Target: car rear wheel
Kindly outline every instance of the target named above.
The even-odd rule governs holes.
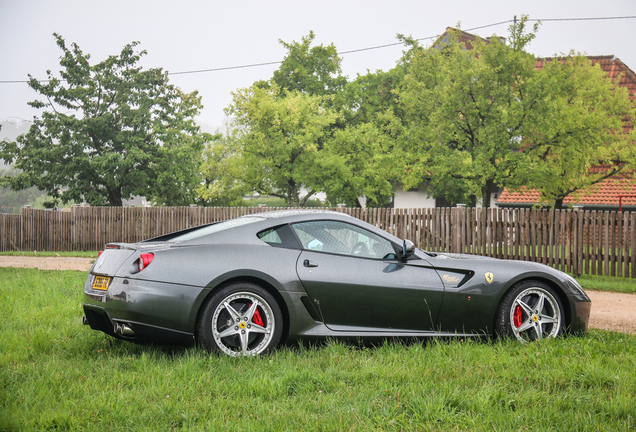
[[[562,332],[563,316],[563,308],[557,294],[553,289],[543,282],[530,280],[522,282],[513,287],[504,297],[498,310],[497,317],[497,330],[500,335],[515,338],[522,342],[535,341],[558,336]]]
[[[197,327],[197,333],[199,342],[203,347],[212,352],[221,352],[231,356],[252,356],[267,353],[276,347],[280,341],[283,327],[281,310],[276,301],[267,291],[256,285],[249,283],[241,283],[224,287],[214,294],[204,306],[204,310]]]

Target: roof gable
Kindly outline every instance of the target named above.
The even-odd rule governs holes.
[[[451,27],[447,27],[445,32],[435,41],[432,47],[440,50],[449,45],[451,42],[456,40],[463,45],[465,49],[469,51],[473,49],[473,45],[475,41],[479,40],[486,43],[489,43],[489,40],[473,34],[465,32],[459,29],[456,29]]]

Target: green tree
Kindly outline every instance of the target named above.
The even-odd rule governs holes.
[[[19,213],[21,208],[27,205],[34,206],[37,202],[46,198],[46,194],[33,187],[18,191],[13,190],[7,187],[3,187],[3,182],[0,181],[0,213]],[[5,169],[0,169],[0,174],[1,178],[10,178],[16,176],[17,172],[10,168]]]
[[[379,70],[375,72],[369,72],[364,75],[358,75],[355,80],[348,83],[345,87],[342,92],[336,95],[337,106],[342,107],[345,119],[347,125],[355,125],[363,123],[376,123],[378,119],[378,115],[389,110],[394,110],[397,108],[398,98],[394,90],[401,84],[404,76],[403,69],[399,68],[395,68],[386,72]]]
[[[443,197],[453,203],[468,200],[471,193],[482,198],[484,206],[490,206],[490,196],[498,186],[506,186],[512,182],[518,166],[523,164],[526,156],[520,149],[525,127],[538,113],[536,107],[542,96],[535,89],[537,82],[533,79],[535,58],[523,49],[535,35],[536,29],[529,33],[524,32],[525,19],[513,27],[510,47],[496,37],[490,42],[479,39],[473,43],[473,49],[469,52],[456,35],[451,33],[445,44],[426,50],[417,49],[411,54],[410,67],[398,94],[403,112],[402,122],[404,126],[399,138],[403,153],[396,164],[398,180],[407,188],[417,187],[425,178],[430,178],[429,191],[434,197]]]
[[[399,101],[396,91],[402,84],[409,67],[411,54],[421,48],[416,43],[400,36],[406,43],[410,43],[413,47],[395,67],[386,72],[381,70],[360,75],[346,85],[342,92],[335,95],[336,105],[342,112],[345,126],[334,134],[338,143],[338,149],[346,158],[346,163],[351,172],[350,180],[346,182],[339,192],[343,198],[339,200],[348,204],[359,205],[358,199],[362,197],[366,198],[366,207],[381,207],[388,204],[393,194],[397,176],[394,168],[396,159],[404,163],[406,155],[401,146],[397,145],[398,137],[409,132],[408,126],[402,121],[406,118]]]
[[[605,179],[624,173],[632,173],[636,159],[636,141],[634,131],[625,126],[636,121],[636,107],[630,100],[627,89],[618,85],[618,81],[609,79],[599,65],[593,65],[591,60],[579,54],[572,53],[567,57],[545,61],[545,66],[537,74],[537,78],[544,86],[545,115],[540,116],[528,130],[523,148],[530,156],[526,186],[538,190],[541,194],[541,202],[554,203],[555,208],[562,208],[564,199],[570,195],[576,195],[584,192]]]
[[[33,101],[30,105],[44,110],[40,118],[35,118],[30,130],[15,141],[0,143],[0,158],[13,164],[23,172],[8,181],[13,189],[20,189],[35,186],[49,194],[55,200],[85,202],[91,205],[122,206],[122,200],[138,194],[167,205],[183,205],[192,202],[195,196],[194,190],[200,182],[198,174],[199,155],[208,136],[201,133],[194,120],[202,105],[196,92],[187,94],[170,84],[166,73],[157,68],[144,70],[137,64],[146,51],[136,52],[137,42],[126,45],[118,56],[110,56],[104,61],[90,65],[90,54],[84,54],[75,43],[70,50],[61,36],[54,34],[57,44],[62,51],[60,79],[47,70],[48,81],[39,81],[29,74],[29,86],[43,97],[44,101]]]
[[[387,157],[388,151],[392,142],[389,136],[375,123],[369,122],[349,125],[343,129],[334,130],[333,138],[326,143],[327,152],[332,155],[329,167],[323,167],[324,171],[322,182],[323,188],[330,203],[344,203],[349,206],[358,207],[363,206],[361,200],[365,200],[365,207],[382,207],[388,204],[393,193],[393,184],[391,174],[391,158]]]
[[[229,135],[216,134],[202,153],[201,173],[203,180],[197,189],[198,202],[205,206],[237,206],[243,204],[243,197],[251,192],[243,180],[243,172],[238,146]]]
[[[334,172],[338,158],[329,151],[325,143],[330,137],[332,126],[339,118],[337,113],[324,105],[326,97],[311,95],[296,91],[289,93],[273,85],[270,89],[256,86],[234,92],[232,104],[225,111],[233,117],[230,138],[237,144],[236,152],[242,172],[240,180],[250,190],[261,194],[283,198],[288,206],[302,207],[308,199],[323,190],[323,179]]]
[[[602,180],[627,169],[634,156],[633,135],[621,133],[624,121],[634,118],[633,107],[626,92],[608,79],[599,67],[593,67],[585,57],[573,55],[568,61],[548,62],[543,69],[537,69],[535,57],[524,50],[539,29],[526,30],[527,16],[510,28],[509,46],[498,38],[474,41],[472,50],[467,50],[457,34],[450,34],[444,43],[427,50],[418,50],[411,54],[408,72],[397,92],[403,117],[393,123],[399,126],[396,176],[405,187],[415,187],[426,178],[430,179],[428,192],[437,197],[443,197],[452,203],[468,201],[471,194],[481,199],[484,206],[490,206],[490,196],[500,187],[538,189],[546,200],[553,200],[559,208],[565,196],[585,189]],[[595,166],[604,165],[604,170],[590,170]]]
[[[299,42],[286,43],[280,39],[280,43],[287,49],[287,54],[279,67],[274,73],[270,83],[288,92],[296,91],[313,95],[328,96],[341,92],[347,81],[341,74],[341,59],[337,53],[336,47],[332,44],[327,46],[321,45],[311,47],[316,35],[312,31]],[[329,99],[324,100],[329,103]]]
[[[385,137],[373,125],[360,121],[346,123],[343,104],[350,103],[349,113],[356,110],[354,96],[344,97],[346,78],[341,76],[340,59],[334,46],[311,46],[316,35],[312,32],[300,42],[281,43],[289,50],[280,67],[269,81],[255,83],[251,88],[237,91],[227,113],[234,117],[228,136],[206,152],[204,167],[206,182],[199,190],[201,198],[208,202],[218,202],[222,195],[235,196],[252,192],[283,198],[288,206],[305,206],[310,198],[324,191],[330,204],[343,203],[354,206],[360,206],[359,198],[365,195],[369,204],[386,203],[391,193],[391,183],[381,175],[382,158],[375,156]]]

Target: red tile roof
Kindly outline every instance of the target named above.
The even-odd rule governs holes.
[[[619,195],[633,195],[630,197],[624,197],[622,200],[623,205],[636,205],[636,179],[624,178],[611,178],[603,181],[594,186],[590,191],[583,192],[576,196],[569,196],[564,199],[564,204],[569,205],[600,206],[619,206]],[[517,192],[505,188],[496,202],[505,206],[524,205],[529,205],[537,203],[541,203],[539,191],[533,190],[523,189]]]

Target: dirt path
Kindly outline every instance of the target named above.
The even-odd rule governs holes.
[[[636,334],[636,294],[626,294],[597,291],[586,291],[592,301],[592,309],[590,319],[590,327],[607,330]],[[95,258],[61,257],[0,256],[0,267],[40,268],[46,270],[73,270],[88,271]]]
[[[38,268],[45,270],[73,270],[88,271],[93,262],[97,258],[63,257],[46,257],[24,256],[0,256],[0,267]]]
[[[594,291],[588,290],[586,292],[592,301],[592,306],[590,320],[590,327],[614,331],[618,331],[630,334],[636,334],[636,294],[613,293],[600,291]]]

